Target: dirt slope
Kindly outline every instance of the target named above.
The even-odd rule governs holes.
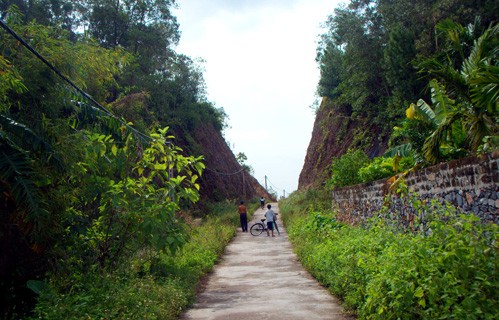
[[[335,106],[332,101],[326,98],[323,98],[315,119],[311,140],[308,147],[304,164],[299,177],[299,190],[322,185],[327,179],[329,175],[329,168],[333,159],[342,155],[347,152],[349,148],[361,148],[371,157],[377,156],[383,153],[386,149],[388,137],[383,137],[381,128],[374,125],[367,120],[353,118],[348,107]]]
[[[202,197],[214,201],[218,201],[226,199],[248,199],[263,196],[267,199],[272,198],[258,182],[255,178],[242,169],[222,135],[209,122],[195,128],[188,134],[184,132],[180,134],[179,144],[190,154],[199,155],[204,155],[206,168],[200,180],[201,189],[200,192]]]

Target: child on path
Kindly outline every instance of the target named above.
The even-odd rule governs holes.
[[[271,206],[269,203],[267,206],[268,210],[266,211],[265,216],[267,223],[267,235],[270,236],[269,231],[270,229],[273,238],[274,236],[275,238],[273,224],[274,226],[274,221],[276,218],[276,216],[274,212],[271,208]]]

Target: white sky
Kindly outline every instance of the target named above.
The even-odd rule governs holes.
[[[178,0],[179,9],[174,11],[179,23],[182,34],[177,51],[191,57],[204,59],[204,75],[207,86],[208,99],[218,107],[223,107],[228,116],[229,127],[224,131],[225,138],[235,155],[242,151],[249,159],[245,162],[254,169],[254,176],[263,186],[265,175],[271,187],[282,196],[284,190],[289,193],[297,189],[299,175],[303,166],[307,148],[310,141],[315,114],[310,107],[316,98],[315,92],[319,78],[319,71],[315,60],[318,35],[325,31],[319,27],[339,4],[339,0]]]

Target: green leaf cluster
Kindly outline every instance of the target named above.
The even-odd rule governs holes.
[[[350,151],[344,155],[338,158],[333,159],[331,166],[331,178],[327,182],[327,186],[332,187],[340,187],[357,184],[361,182],[361,179],[358,173],[360,168],[361,168],[370,161],[367,156],[364,152],[360,150]]]
[[[362,182],[368,182],[376,180],[393,176],[396,173],[394,169],[394,158],[383,158],[377,157],[371,162],[367,165],[359,169],[358,173],[360,178]]]
[[[374,181],[375,180],[391,177],[398,173],[406,171],[414,166],[415,161],[412,156],[400,157],[396,155],[391,157],[376,157],[372,160],[368,158],[366,154],[360,150],[350,151],[340,157],[333,160],[331,166],[331,178],[327,181],[326,188],[332,188],[341,187]]]

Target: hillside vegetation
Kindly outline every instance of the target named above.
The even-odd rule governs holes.
[[[362,152],[370,159],[380,156],[410,157],[405,162],[412,164],[425,165],[492,150],[499,146],[498,111],[499,86],[498,49],[497,1],[360,1],[354,0],[344,6],[339,6],[324,24],[326,30],[319,45],[317,59],[321,72],[317,93],[323,98],[318,109],[311,141],[300,177],[299,189],[326,184],[339,187],[331,173],[333,161],[348,153]],[[380,160],[367,170],[374,180],[397,172],[398,157],[391,169]],[[359,183],[364,179],[357,175],[350,183]]]

